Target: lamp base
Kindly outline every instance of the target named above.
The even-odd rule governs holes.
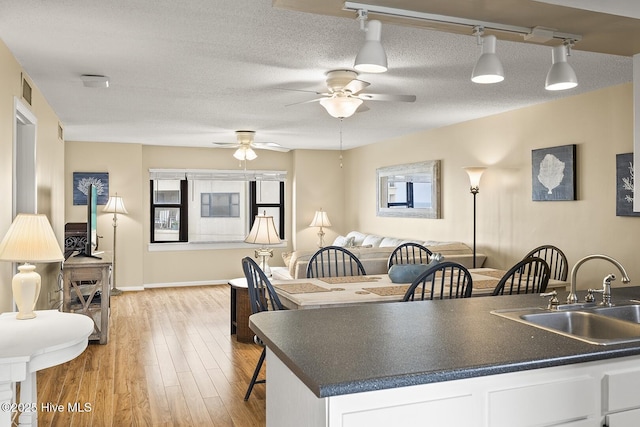
[[[12,288],[14,300],[18,308],[16,319],[23,320],[31,319],[36,317],[36,313],[33,311],[41,289],[41,276],[35,270],[35,265],[26,263],[18,267],[19,272],[13,277],[12,284]]]
[[[273,257],[273,250],[268,248],[261,248],[255,251],[255,257],[260,259],[260,267],[267,277],[271,277],[272,275],[271,270],[268,264],[268,258]]]

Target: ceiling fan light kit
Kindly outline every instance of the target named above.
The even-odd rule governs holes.
[[[386,53],[381,43],[381,22],[377,20],[372,20],[363,25],[366,33],[365,42],[355,59],[354,67],[357,71],[369,73],[379,73],[386,72],[388,68],[387,58]]]
[[[253,149],[253,148],[284,152],[290,151],[288,149],[274,142],[254,142],[255,131],[243,130],[235,130],[237,142],[235,143],[219,142],[214,142],[215,145],[228,148],[237,148],[232,156],[241,161],[250,161],[256,159],[257,155]]]
[[[418,20],[433,23],[440,23],[472,27],[475,35],[482,36],[481,32],[486,28],[501,32],[522,35],[524,41],[542,43],[552,40],[563,40],[563,46],[556,46],[553,50],[553,65],[549,73],[545,87],[548,90],[564,90],[573,88],[577,86],[577,78],[574,71],[566,61],[566,49],[583,38],[579,35],[566,33],[538,26],[534,27],[526,27],[483,21],[477,21],[458,17],[426,13],[383,6],[352,2],[346,1],[342,10],[356,11],[361,22],[371,13],[394,18],[405,18],[409,20]],[[482,38],[482,53],[472,72],[472,81],[476,83],[496,83],[504,80],[504,72],[501,64],[495,53],[496,36],[490,35]],[[559,51],[564,49],[564,55]],[[369,40],[369,33],[366,38]]]
[[[503,67],[496,53],[496,38],[494,35],[480,36],[481,32],[480,30],[478,37],[482,48],[482,53],[474,67],[471,79],[474,83],[487,84],[491,84],[500,82],[504,80],[504,72]]]
[[[257,155],[254,150],[247,146],[244,146],[240,147],[234,152],[233,157],[241,161],[245,161],[246,160],[250,161],[256,159]]]
[[[547,75],[545,85],[545,89],[552,91],[571,89],[578,85],[578,80],[575,71],[567,61],[567,44],[555,46],[552,52],[552,65]]]
[[[320,103],[332,117],[339,118],[347,118],[353,115],[363,102],[361,99],[347,96],[335,96],[337,97],[323,98],[319,101]]]

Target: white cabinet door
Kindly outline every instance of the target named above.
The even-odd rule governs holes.
[[[636,409],[608,415],[606,417],[606,425],[609,427],[636,427],[640,426],[640,409]]]

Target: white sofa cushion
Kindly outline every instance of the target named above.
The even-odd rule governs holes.
[[[381,242],[383,241],[384,237],[375,235],[367,235],[364,239],[362,243],[362,246],[364,246],[379,247]]]
[[[367,237],[367,235],[356,231],[351,231],[345,236],[349,238],[353,237],[353,245],[351,246],[362,246],[365,238]]]

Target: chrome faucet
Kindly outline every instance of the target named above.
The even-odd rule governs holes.
[[[570,304],[577,303],[578,300],[576,292],[576,280],[577,274],[579,267],[587,261],[593,259],[602,259],[610,262],[616,266],[619,270],[622,276],[622,283],[629,283],[630,280],[626,271],[622,265],[618,261],[611,257],[606,255],[600,254],[595,254],[593,255],[589,255],[583,258],[576,262],[572,269],[571,274],[571,287],[570,292],[567,298],[567,303]]]

